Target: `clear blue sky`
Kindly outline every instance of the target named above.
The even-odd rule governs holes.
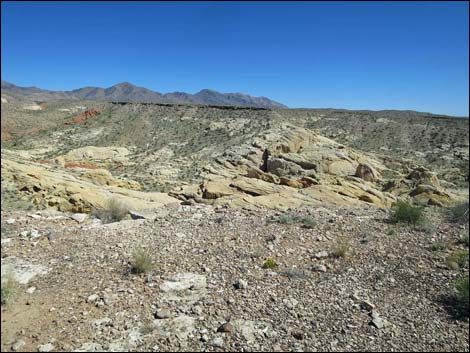
[[[66,90],[87,86],[108,87],[119,82],[126,81],[161,92],[182,91],[193,93],[205,88],[226,92],[242,92],[258,96],[263,95],[293,107],[334,107],[352,109],[409,109],[439,113],[469,116],[469,6],[467,2],[222,2],[14,2],[2,1],[1,74],[3,79],[21,86],[36,86],[47,89]]]

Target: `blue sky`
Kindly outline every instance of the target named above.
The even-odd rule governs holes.
[[[351,109],[408,109],[463,116],[469,115],[469,6],[466,2],[172,2],[14,2],[2,1],[1,70],[2,79],[23,86],[36,86],[47,89],[66,90],[87,86],[107,87],[125,81],[161,92],[183,91],[195,93],[205,87],[223,92],[242,92],[257,96],[266,96],[292,107],[331,107]]]

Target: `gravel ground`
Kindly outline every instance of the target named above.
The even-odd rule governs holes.
[[[45,211],[34,213],[2,211],[2,268],[31,273],[40,266],[46,270],[21,285],[15,301],[2,307],[1,351],[100,351],[417,351],[469,351],[469,322],[467,317],[458,317],[449,304],[453,285],[458,278],[468,275],[468,268],[449,269],[445,260],[453,251],[467,249],[457,240],[469,231],[468,226],[449,223],[438,213],[432,214],[438,228],[431,234],[388,223],[386,211],[373,208],[361,209],[330,207],[304,209],[294,213],[316,220],[313,228],[306,228],[298,221],[285,225],[276,221],[281,214],[266,210],[252,212],[199,205],[169,207],[158,210],[148,219],[129,220],[103,225],[100,221],[88,218],[80,223],[65,214]],[[131,273],[132,250],[140,246],[149,248],[155,259],[154,270],[143,274]],[[278,262],[277,268],[267,269],[262,265],[268,256]],[[340,247],[348,250],[345,257],[337,256]],[[439,249],[431,249],[438,242],[445,245]]]

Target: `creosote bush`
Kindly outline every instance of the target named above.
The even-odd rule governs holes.
[[[425,223],[426,219],[424,215],[424,211],[423,207],[413,205],[405,201],[398,201],[394,208],[393,212],[390,219],[394,223],[405,223],[415,225],[421,225]]]
[[[131,259],[132,272],[138,274],[147,272],[153,269],[154,265],[154,258],[153,251],[150,249],[139,244],[132,252],[132,261]]]
[[[96,217],[100,219],[103,223],[107,223],[118,222],[124,219],[129,213],[129,209],[125,206],[123,202],[116,198],[110,198],[106,203],[105,208],[101,209],[94,210],[92,214]]]

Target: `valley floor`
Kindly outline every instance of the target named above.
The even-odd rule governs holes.
[[[438,227],[433,235],[388,223],[388,211],[373,208],[351,208],[323,207],[300,210],[296,213],[315,219],[316,225],[309,229],[298,222],[283,224],[276,221],[280,215],[274,211],[243,211],[203,205],[191,206],[169,205],[156,211],[151,218],[103,224],[91,217],[80,223],[59,212],[40,211],[36,213],[2,210],[2,272],[9,269],[19,275],[42,271],[20,287],[16,299],[2,308],[1,351],[47,351],[51,350],[74,351],[261,351],[469,351],[469,319],[457,317],[450,304],[453,285],[457,279],[468,275],[468,269],[448,269],[446,259],[452,251],[466,249],[457,240],[469,231],[468,225],[450,224],[437,212]],[[154,271],[141,275],[130,272],[133,249],[142,245],[150,247],[156,259]],[[275,258],[279,267],[265,270],[262,265],[267,257]],[[345,257],[339,256],[339,246],[350,249]],[[38,237],[31,239],[27,234],[33,229],[38,231]],[[446,245],[438,249],[432,247],[437,243]]]

